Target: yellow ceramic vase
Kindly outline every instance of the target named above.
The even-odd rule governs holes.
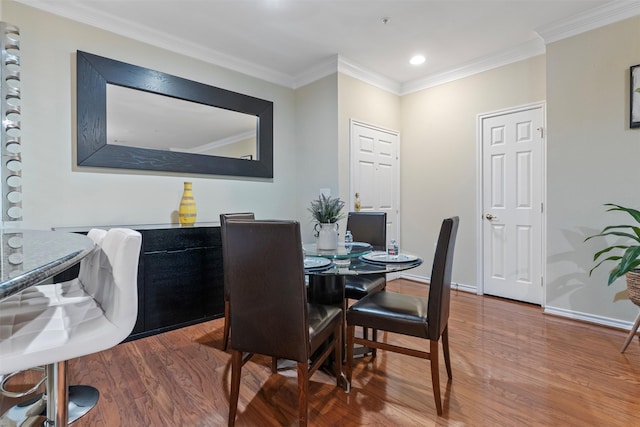
[[[192,182],[184,182],[184,188],[178,211],[180,224],[184,226],[192,226],[196,221],[197,210],[195,201],[192,190]]]

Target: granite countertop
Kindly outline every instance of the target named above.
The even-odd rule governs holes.
[[[76,264],[93,250],[94,242],[86,236],[79,234],[57,231],[49,231],[14,229],[4,229],[0,235],[2,256],[0,290],[0,300],[8,297],[29,287],[37,284],[63,271]]]

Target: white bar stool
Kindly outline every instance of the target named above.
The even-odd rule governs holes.
[[[74,396],[74,390],[70,393],[67,383],[67,360],[101,351],[117,345],[129,335],[135,324],[137,316],[137,279],[138,263],[142,237],[137,231],[120,228],[114,228],[108,231],[93,229],[88,235],[96,242],[96,250],[81,261],[79,277],[71,281],[57,284],[35,286],[5,300],[0,303],[0,376],[45,365],[46,377],[46,391],[29,406],[19,404],[5,413],[0,420],[0,425],[29,425],[42,419],[45,406],[47,425],[66,426],[69,422],[69,407],[79,408],[82,416],[97,403],[98,391]],[[70,394],[77,399],[73,402],[69,401]]]

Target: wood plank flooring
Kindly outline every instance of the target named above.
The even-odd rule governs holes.
[[[542,314],[540,307],[462,292],[453,291],[449,326],[453,380],[448,384],[443,362],[441,368],[444,416],[437,417],[434,405],[428,361],[381,351],[373,363],[367,358],[355,362],[351,394],[345,394],[328,374],[321,372],[314,374],[310,387],[309,420],[315,426],[640,426],[640,345],[636,337],[624,354],[618,353],[627,332]],[[88,384],[97,387],[102,395],[97,407],[73,425],[77,427],[150,426],[219,426],[227,424],[231,354],[221,351],[223,320],[209,322],[119,345],[113,349],[70,361],[71,384]],[[249,362],[243,370],[237,420],[237,426],[284,426],[297,425],[297,383],[294,369],[270,375],[270,359],[258,357]],[[423,295],[427,293],[426,285],[405,280],[396,280],[388,284],[388,290]],[[417,339],[389,335],[383,337],[390,343],[422,345]],[[0,409],[4,410],[15,400],[0,397]]]

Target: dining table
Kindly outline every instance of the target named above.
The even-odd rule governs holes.
[[[20,292],[31,286],[36,285],[64,271],[78,263],[93,250],[95,245],[92,239],[85,235],[67,232],[10,228],[0,230],[1,267],[0,280],[0,301]]]
[[[321,304],[343,304],[345,296],[344,294],[345,280],[347,276],[393,273],[410,269],[420,266],[423,261],[420,257],[400,251],[393,256],[384,251],[374,251],[369,243],[363,242],[344,243],[339,241],[337,248],[332,250],[319,249],[315,243],[303,244],[305,271],[309,278],[308,294],[309,302]]]
[[[374,251],[371,244],[364,242],[355,242],[349,243],[339,242],[336,249],[327,250],[318,248],[316,243],[303,244],[305,272],[308,276],[308,285],[307,294],[309,303],[339,306],[343,311],[343,325],[346,330],[345,293],[346,276],[393,273],[410,269],[420,266],[423,262],[420,257],[400,251],[396,254],[389,254],[385,251]],[[344,389],[348,392],[351,384],[343,374],[341,380]],[[343,345],[347,346],[343,332]]]

